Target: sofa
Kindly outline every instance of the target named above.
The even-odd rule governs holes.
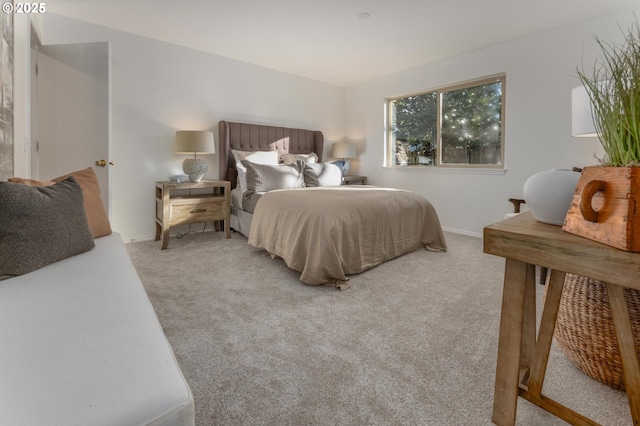
[[[194,425],[194,399],[118,233],[96,239],[92,250],[59,261],[29,273],[0,282],[0,425],[93,425]]]
[[[184,378],[148,297],[118,233],[112,233],[110,228],[99,235],[88,226],[80,188],[75,179],[69,178],[52,186],[27,189],[28,185],[0,182],[0,295],[0,426],[59,425],[63,426],[138,425],[169,426],[195,425],[193,396]],[[32,196],[36,201],[29,205],[20,203]],[[27,224],[20,223],[24,216]]]

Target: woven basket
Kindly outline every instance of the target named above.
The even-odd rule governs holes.
[[[554,335],[559,346],[570,360],[582,371],[589,376],[603,383],[624,391],[624,380],[620,356],[605,283],[582,276],[567,274],[566,276]],[[625,289],[627,302],[631,320],[635,343],[636,352],[640,357],[640,291],[631,289]]]

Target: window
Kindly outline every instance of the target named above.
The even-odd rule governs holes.
[[[439,166],[485,168],[503,168],[504,146],[503,124],[504,120],[504,103],[505,75],[498,75],[439,89],[387,100],[387,166]]]

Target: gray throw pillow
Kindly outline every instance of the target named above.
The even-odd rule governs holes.
[[[340,186],[342,183],[342,171],[339,166],[331,163],[316,163],[314,164],[306,163],[304,169],[304,178],[306,186],[309,187]]]
[[[244,160],[240,163],[247,169],[246,175],[247,179],[247,190],[255,192],[266,192],[278,189],[285,189],[300,188],[305,186],[303,173],[304,167],[304,162],[299,160],[294,163],[285,165],[271,165],[257,164]]]
[[[89,228],[83,202],[82,189],[73,177],[68,178],[51,186],[42,187],[30,186],[18,183],[0,182],[0,280],[24,274],[60,260],[92,249],[95,245],[93,236]]]

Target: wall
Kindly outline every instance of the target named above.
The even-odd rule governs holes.
[[[353,169],[368,176],[368,183],[409,189],[420,193],[432,201],[445,228],[473,235],[481,235],[483,227],[503,218],[505,213],[513,211],[508,197],[522,197],[522,188],[527,178],[536,172],[553,168],[581,167],[593,164],[593,153],[601,153],[597,139],[571,138],[571,88],[580,85],[576,72],[576,66],[583,63],[588,67],[592,66],[599,51],[593,39],[595,33],[602,40],[615,42],[623,39],[619,25],[625,30],[633,20],[633,12],[640,16],[640,7],[534,35],[420,67],[348,88],[346,96],[346,139],[358,144],[359,158]],[[384,168],[384,98],[469,80],[503,72],[507,75],[506,89],[505,162],[506,172],[502,174],[463,171],[399,169]]]
[[[167,179],[171,174],[182,173],[181,163],[186,156],[173,154],[173,138],[176,130],[208,130],[214,132],[217,144],[218,120],[243,121],[322,130],[325,135],[325,156],[329,153],[330,143],[342,140],[344,133],[344,88],[315,81],[229,59],[48,13],[43,22],[44,44],[74,43],[108,41],[112,43],[112,134],[111,159],[115,164],[111,170],[111,226],[122,235],[125,241],[153,238],[155,231],[153,212],[154,206],[154,181]],[[218,155],[206,155],[210,167],[205,179],[216,179],[218,175]]]
[[[508,197],[522,197],[522,188],[527,178],[538,171],[593,164],[593,154],[600,151],[597,140],[573,139],[570,134],[570,90],[579,84],[575,70],[582,61],[589,67],[599,53],[593,39],[594,34],[607,41],[622,40],[619,25],[626,29],[640,7],[527,37],[420,67],[345,89],[228,59],[50,14],[46,15],[43,30],[45,43],[111,41],[113,49],[113,100],[112,159],[117,164],[112,170],[112,224],[126,238],[150,238],[153,234],[153,182],[180,171],[183,157],[172,153],[173,131],[181,129],[209,129],[217,136],[217,122],[222,119],[322,129],[329,143],[345,138],[358,144],[358,159],[353,162],[353,173],[367,174],[370,184],[410,189],[422,194],[435,204],[444,228],[473,235],[480,235],[484,226],[499,220],[512,208]],[[506,142],[506,173],[477,173],[446,170],[384,169],[384,98],[441,86],[503,72],[507,73],[505,134]],[[210,164],[209,178],[217,178],[217,156],[206,156]]]

